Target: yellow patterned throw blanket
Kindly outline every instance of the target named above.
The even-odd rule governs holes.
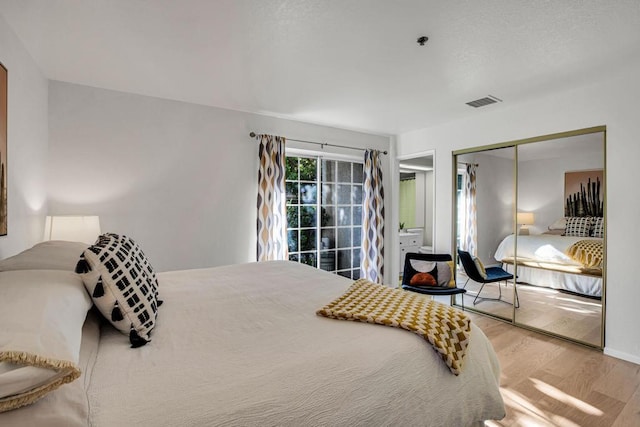
[[[359,279],[342,295],[316,312],[319,315],[336,319],[358,321],[402,328],[417,334],[429,342],[447,365],[453,374],[457,375],[461,373],[463,360],[470,337],[471,324],[469,319],[463,312],[448,306],[430,300],[422,295],[376,284],[364,279]]]
[[[581,263],[586,267],[601,267],[603,259],[603,242],[600,240],[580,240],[569,247],[566,254],[574,260]]]

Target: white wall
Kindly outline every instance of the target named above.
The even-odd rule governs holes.
[[[0,60],[8,71],[8,222],[8,235],[0,238],[0,258],[7,257],[27,248],[43,238],[44,218],[47,209],[46,200],[45,175],[48,141],[47,118],[47,81],[20,41],[0,16]]]
[[[640,121],[638,117],[637,101],[640,97],[640,84],[637,77],[640,73],[640,65],[639,61],[628,68],[612,71],[589,85],[571,89],[527,103],[510,105],[508,98],[504,103],[479,109],[467,119],[399,135],[397,139],[397,155],[402,156],[435,148],[437,167],[436,221],[437,225],[436,250],[446,252],[451,252],[452,190],[451,154],[453,150],[602,125],[607,125],[606,180],[607,198],[606,348],[605,353],[640,363],[640,310],[636,309],[640,298],[635,257],[640,236],[640,201],[637,197],[637,161],[640,157]]]
[[[519,200],[518,207],[519,211],[534,212],[535,225],[527,227],[533,235],[546,231],[551,224],[564,216],[564,206],[565,202],[564,187],[565,172],[595,169],[601,169],[605,166],[602,152],[598,155],[591,152],[583,153],[577,152],[573,155],[560,158],[536,160],[519,162],[518,169],[518,194]]]
[[[128,234],[139,242],[156,268],[161,271],[213,266],[254,261],[256,256],[256,216],[258,143],[247,135],[251,132],[281,135],[291,138],[389,150],[389,138],[245,113],[53,81],[49,86],[49,204],[51,214],[95,214],[100,216],[103,231],[112,231]],[[389,156],[384,156],[384,185],[389,188]],[[289,142],[287,146],[317,149],[319,147]],[[363,156],[361,151],[337,150],[344,154]],[[388,217],[385,230],[394,230]]]
[[[513,233],[513,216],[515,201],[513,196],[515,167],[513,159],[495,156],[490,153],[476,153],[473,157],[473,163],[477,163],[476,181],[477,189],[476,193],[477,201],[477,234],[478,240],[477,255],[487,266],[498,263],[494,257],[495,251],[500,242],[508,235]],[[500,150],[514,151],[514,148],[505,148]]]

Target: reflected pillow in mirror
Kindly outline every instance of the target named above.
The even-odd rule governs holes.
[[[564,217],[562,217],[554,222],[554,223],[548,226],[549,231],[550,230],[565,230],[566,226],[566,221],[568,220]]]
[[[478,258],[474,256],[473,259],[475,265],[479,273],[484,280],[485,278],[486,280],[487,276],[486,270],[481,260]]]

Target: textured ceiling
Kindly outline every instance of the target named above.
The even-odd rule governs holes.
[[[590,82],[602,73],[640,61],[640,2],[636,0],[557,0],[551,1],[475,0],[450,2],[434,0],[137,0],[0,0],[0,13],[17,34],[48,78],[99,87],[376,133],[395,134],[518,103],[565,88]],[[505,101],[476,110],[464,103],[491,94]],[[422,48],[415,41],[420,35],[429,35],[430,41]]]

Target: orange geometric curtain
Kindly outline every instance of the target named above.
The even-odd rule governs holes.
[[[286,260],[288,256],[286,210],[285,171],[285,138],[271,135],[257,135],[256,139],[260,140],[259,149],[258,190],[257,201],[257,261],[278,260]]]

